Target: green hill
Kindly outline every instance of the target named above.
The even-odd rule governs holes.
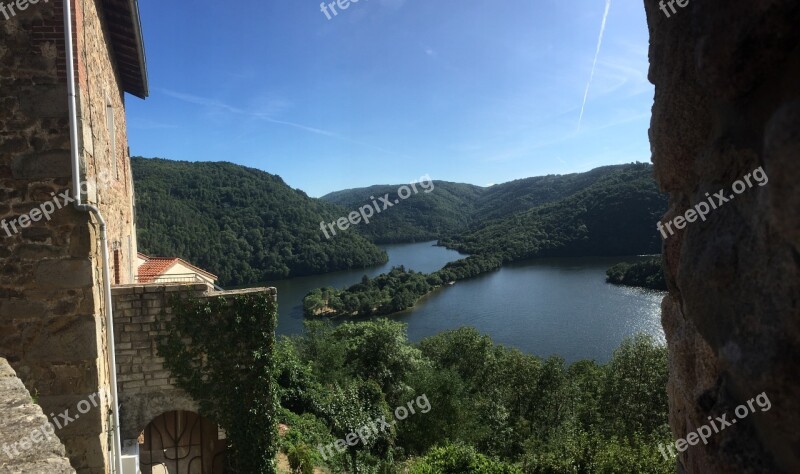
[[[358,228],[364,235],[378,243],[439,239],[442,244],[472,254],[501,253],[506,261],[517,260],[538,256],[623,255],[660,252],[660,240],[654,224],[666,210],[666,196],[657,190],[651,164],[639,163],[601,167],[584,173],[526,178],[485,188],[469,185],[436,181],[433,192],[417,194],[373,218],[371,224]],[[370,202],[370,196],[394,195],[400,185],[384,185],[341,191],[326,195],[321,199],[353,209]]]
[[[386,262],[388,257],[383,251],[356,232],[347,232],[327,241],[320,230],[320,222],[327,222],[346,214],[346,210],[307,195],[286,185],[279,176],[229,163],[189,162],[137,158],[132,158],[132,169],[135,183],[139,250],[150,255],[181,257],[218,275],[222,285],[243,285],[281,278],[369,266]]]
[[[506,262],[542,256],[585,256],[649,254],[660,252],[660,239],[654,224],[666,209],[666,197],[657,190],[651,165],[641,163],[601,167],[585,173],[527,178],[486,188],[436,180],[430,193],[430,184],[372,218],[370,223],[356,226],[327,241],[320,229],[320,222],[331,222],[387,194],[393,202],[401,185],[383,185],[339,191],[317,200],[288,187],[279,176],[229,163],[192,163],[156,159],[132,158],[136,192],[140,250],[153,255],[182,257],[219,275],[223,285],[244,285],[275,279],[362,267],[385,262],[387,257],[374,243],[410,242],[438,239],[441,244],[467,253],[501,259]]]
[[[635,164],[605,167],[577,175],[530,180],[526,183],[514,182],[498,186],[495,195],[515,196],[515,200],[505,201],[494,198],[496,215],[505,215],[496,219],[478,220],[464,232],[441,239],[441,244],[471,254],[501,254],[506,262],[544,256],[603,256],[659,253],[661,242],[654,224],[666,210],[667,204],[666,196],[658,191],[652,173],[652,165]],[[537,202],[541,204],[518,212],[522,201]],[[548,191],[541,191],[541,183],[546,183]]]
[[[485,189],[478,186],[442,181],[433,181],[432,192],[425,192],[417,186],[420,191],[372,218],[370,224],[360,226],[359,231],[375,243],[392,243],[434,240],[462,229],[470,224],[475,214],[477,204]],[[395,201],[400,185],[377,185],[372,187],[351,189],[331,193],[322,197],[323,200],[354,210],[370,203],[373,197],[378,198],[389,194],[391,201]]]

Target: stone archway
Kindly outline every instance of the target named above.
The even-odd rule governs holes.
[[[149,423],[139,438],[139,466],[142,474],[222,474],[224,470],[225,439],[220,439],[218,426],[209,420],[191,411],[170,411],[160,415]]]

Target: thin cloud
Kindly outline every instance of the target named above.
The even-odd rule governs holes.
[[[611,0],[606,0],[605,8],[596,50],[589,79],[587,83],[584,96],[578,123],[577,131],[580,131],[582,120],[585,110],[586,103],[588,98],[588,94],[593,78],[603,39],[606,26],[607,20],[611,5]]]
[[[410,158],[409,156],[398,153],[376,146],[346,137],[334,132],[293,122],[273,118],[270,113],[260,112],[251,112],[229,105],[217,100],[174,91],[165,89],[159,89],[159,92],[171,97],[189,103],[261,120],[278,125],[288,126],[314,134],[324,136],[363,147],[369,148],[383,153],[390,154],[406,158]]]

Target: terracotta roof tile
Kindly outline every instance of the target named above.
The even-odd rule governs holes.
[[[138,270],[138,277],[139,283],[147,283],[151,282],[179,260],[178,258],[168,258],[152,257],[145,263],[140,266]]]
[[[150,259],[141,265],[138,270],[138,283],[151,283],[159,276],[175,264],[179,262],[189,268],[209,276],[216,280],[217,276],[207,271],[193,265],[179,258],[149,257],[139,253],[140,256]]]

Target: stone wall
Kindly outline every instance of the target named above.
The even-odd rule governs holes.
[[[9,19],[0,18],[0,220],[10,229],[0,228],[0,356],[5,356],[30,391],[38,394],[41,406],[48,412],[59,413],[109,385],[101,263],[97,224],[88,213],[77,212],[70,204],[57,209],[48,220],[42,217],[23,228],[20,219],[47,202],[66,204],[60,193],[74,194],[71,189],[70,149],[62,0],[32,4]],[[117,246],[129,255],[119,255],[123,268],[136,252],[135,239],[127,246],[127,235],[135,235],[131,210],[132,194],[126,144],[122,92],[116,80],[107,33],[102,26],[100,0],[76,0],[74,17],[82,164],[82,181],[87,181],[88,201],[98,205],[109,222],[111,256]],[[107,464],[107,411],[111,401],[105,396],[100,407],[59,433],[73,466],[81,473],[105,473]],[[106,93],[114,111],[117,137],[115,157],[119,159],[121,177],[104,187],[100,172],[113,169],[105,118]],[[122,282],[129,281],[130,271],[122,273]],[[16,222],[16,232],[9,222]]]
[[[137,249],[133,207],[134,199],[132,175],[128,150],[124,95],[120,87],[115,68],[112,48],[105,46],[112,43],[102,21],[103,0],[73,0],[75,4],[75,33],[79,53],[76,58],[78,96],[79,100],[78,112],[81,134],[82,173],[87,184],[85,198],[100,208],[108,225],[109,250],[112,257],[112,284],[134,283]],[[113,123],[109,124],[109,114],[113,115]]]
[[[113,289],[119,392],[122,405],[121,416],[122,439],[126,440],[137,439],[148,423],[163,413],[182,410],[198,413],[198,405],[183,390],[176,388],[169,372],[163,366],[163,359],[157,355],[157,337],[165,333],[156,320],[162,315],[167,321],[172,313],[169,300],[176,295],[187,297],[214,298],[246,293],[263,293],[276,294],[275,288],[258,288],[236,291],[220,292],[214,290],[213,286],[205,284],[177,284],[165,284],[120,286]]]
[[[30,394],[5,359],[0,358],[0,412],[4,418],[0,426],[0,472],[8,474],[66,474],[75,472],[66,458],[64,447],[56,436],[50,434],[50,429],[40,430],[50,422],[38,405],[34,404]]]
[[[750,189],[712,210],[705,221],[697,220],[664,241],[669,291],[661,307],[670,354],[670,421],[676,440],[725,413],[730,421],[736,407],[764,392],[771,402],[771,410],[754,414],[679,455],[679,472],[800,472],[800,382],[797,365],[800,355],[800,147],[800,4],[795,0],[693,0],[668,18],[656,0],[644,1],[651,35],[649,77],[656,87],[650,135],[657,180],[670,195],[670,209],[661,222],[667,222],[721,189],[731,190],[732,183],[762,165],[770,181],[764,186]]]

